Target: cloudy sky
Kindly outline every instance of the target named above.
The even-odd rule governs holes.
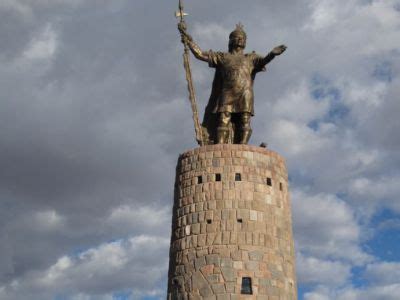
[[[196,146],[182,65],[182,50],[173,14],[178,1],[140,0],[0,0],[0,300],[42,300],[165,299],[174,171],[178,154]],[[400,101],[400,0],[251,0],[185,0],[190,33],[203,49],[226,50],[228,33],[241,21],[248,33],[248,50],[266,54],[275,46],[285,42],[289,50],[269,64],[268,72],[258,75],[256,83],[256,115],[252,120],[254,132],[250,143],[258,145],[263,141],[286,158],[290,174],[300,300],[385,300],[397,299],[400,292]],[[204,107],[209,95],[213,72],[206,64],[192,61],[200,112]]]

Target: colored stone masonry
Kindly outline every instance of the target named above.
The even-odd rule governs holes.
[[[290,199],[289,198],[287,172],[284,159],[276,153],[267,149],[248,145],[226,144],[205,146],[186,152],[179,157],[176,174],[168,286],[168,300],[193,299],[215,300],[240,299],[297,300],[294,250],[292,232]]]

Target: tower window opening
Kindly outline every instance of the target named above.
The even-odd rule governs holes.
[[[236,173],[235,176],[235,181],[241,181],[241,174],[240,173]]]
[[[238,218],[237,221],[239,223],[243,223],[243,219],[242,218]]]
[[[252,295],[252,282],[250,277],[243,277],[242,280],[241,290],[241,294],[243,294]]]
[[[177,288],[179,288],[180,287],[179,280],[175,278],[175,279],[172,280],[172,285],[176,287]]]
[[[203,183],[203,181],[202,176],[198,176],[197,179],[197,183],[199,184]]]
[[[217,173],[215,176],[215,180],[218,182],[221,181],[221,174]]]
[[[207,224],[211,224],[212,222],[212,220],[211,219],[207,219],[206,223],[207,221]]]
[[[268,186],[272,186],[272,179],[268,177],[266,183],[267,181],[267,184]]]
[[[280,191],[283,191],[283,185],[281,181],[279,185]]]

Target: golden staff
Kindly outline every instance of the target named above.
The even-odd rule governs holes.
[[[195,92],[192,77],[191,69],[190,64],[189,47],[187,39],[183,39],[184,47],[183,61],[186,74],[187,86],[188,86],[189,98],[193,114],[193,118],[195,130],[196,138],[197,141],[200,146],[204,145],[203,139],[202,130],[199,120],[197,108]],[[186,25],[184,16],[188,15],[184,11],[182,0],[179,0],[179,11],[175,12],[175,16],[180,19],[180,26],[186,29]]]

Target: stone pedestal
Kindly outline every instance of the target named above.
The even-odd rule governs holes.
[[[293,300],[297,299],[295,264],[287,170],[283,158],[276,153],[267,149],[248,145],[230,145],[205,146],[186,152],[179,157],[176,174],[168,284],[168,299],[212,299],[217,300],[240,299]]]

